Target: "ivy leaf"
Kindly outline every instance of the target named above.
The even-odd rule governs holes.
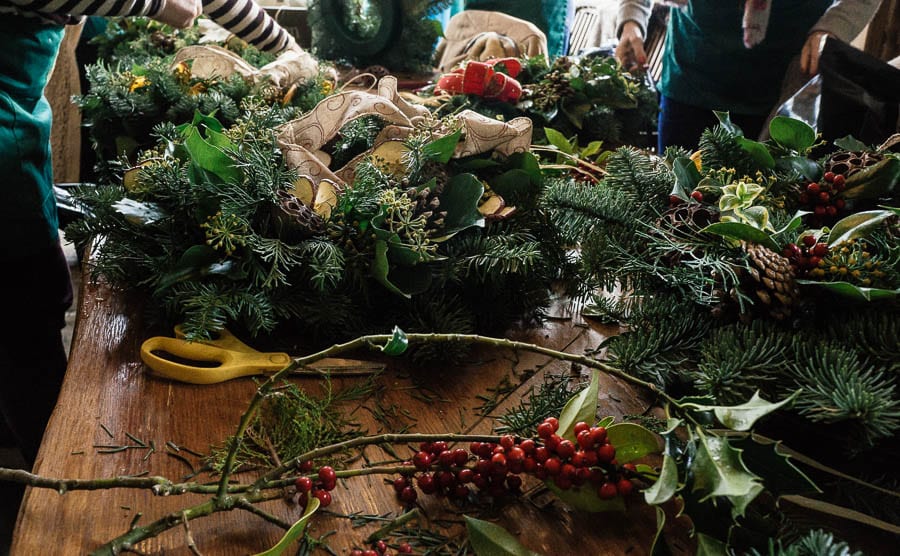
[[[868,302],[880,300],[888,300],[896,298],[900,295],[900,288],[891,290],[887,289],[861,287],[844,281],[832,282],[827,282],[797,279],[796,282],[802,285],[812,285],[820,287],[831,293],[835,294],[858,301]]]
[[[375,240],[375,257],[370,270],[372,277],[390,291],[407,298],[412,296],[408,293],[403,291],[399,287],[392,283],[388,277],[390,270],[390,265],[388,257],[388,241],[381,239]]]
[[[726,544],[719,540],[704,534],[698,532],[697,539],[697,550],[695,556],[726,556],[728,555]]]
[[[763,168],[771,169],[775,167],[775,161],[771,154],[764,144],[759,142],[748,139],[744,137],[737,137],[738,145],[749,154],[756,164]]]
[[[806,494],[812,492],[821,492],[810,478],[793,464],[789,455],[779,452],[780,442],[769,440],[753,435],[747,435],[746,437],[732,440],[733,445],[741,451],[742,460],[750,471],[763,478],[765,489],[776,496]]]
[[[559,415],[558,434],[564,438],[575,441],[574,426],[580,421],[592,423],[596,416],[599,391],[599,371],[593,371],[591,381],[588,387],[582,390],[568,401]]]
[[[616,449],[616,458],[621,465],[652,453],[658,453],[660,444],[657,435],[644,427],[633,423],[618,423],[607,428],[607,436],[609,441]]]
[[[222,149],[211,144],[201,136],[197,127],[190,127],[184,142],[185,147],[192,161],[200,168],[227,182],[238,182],[242,176],[241,170],[235,165],[233,160]]]
[[[492,523],[467,516],[464,516],[469,540],[476,556],[541,556],[521,545],[513,535],[498,525]]]
[[[778,244],[771,238],[769,234],[762,230],[741,222],[718,222],[709,225],[700,231],[711,233],[735,240],[743,240],[762,245],[777,252],[781,250]]]
[[[429,160],[438,162],[442,164],[448,163],[451,159],[462,134],[462,128],[452,134],[448,135],[426,144],[423,148],[424,155]]]
[[[840,220],[833,226],[829,235],[829,239],[828,244],[830,248],[836,247],[848,241],[862,237],[868,234],[871,230],[880,226],[883,221],[893,216],[892,211],[882,210],[874,210],[855,213]]]
[[[668,455],[664,456],[660,474],[656,482],[649,488],[644,491],[644,497],[647,504],[658,505],[670,500],[675,494],[678,488],[678,473],[677,464],[673,456]]]
[[[574,150],[572,144],[563,134],[552,128],[547,127],[544,128],[544,132],[550,145],[555,147],[562,152],[568,154],[573,154]]]
[[[227,274],[231,269],[231,264],[219,264],[220,254],[210,246],[202,244],[189,247],[182,255],[172,269],[159,277],[156,288],[157,293],[164,290],[179,282],[211,274]]]
[[[682,199],[686,200],[694,189],[696,189],[701,180],[701,176],[693,161],[686,157],[677,157],[673,163],[673,171],[675,175],[675,183],[671,194],[675,195]]]
[[[625,512],[625,507],[624,500],[620,495],[611,499],[602,499],[598,496],[596,488],[586,487],[576,487],[565,490],[561,490],[554,484],[552,480],[546,480],[545,484],[558,498],[571,507],[575,509],[594,513],[609,512]]]
[[[310,519],[320,505],[318,498],[310,496],[306,508],[300,519],[292,525],[279,542],[271,548],[261,553],[256,554],[255,556],[281,556],[296,541],[303,536],[307,525]]]
[[[814,129],[803,121],[782,116],[777,116],[770,122],[769,129],[770,136],[778,143],[782,146],[800,152],[804,152],[814,144],[816,139],[816,133]]]
[[[787,171],[793,171],[810,181],[817,181],[822,178],[823,169],[818,163],[803,156],[789,156],[776,159],[776,168]]]
[[[741,499],[756,491],[761,490],[758,478],[749,471],[741,460],[740,451],[733,448],[729,443],[727,438],[706,434],[698,427],[696,431],[698,436],[696,457],[692,463],[690,470],[693,475],[693,490],[706,492],[706,499],[716,496]]]
[[[866,151],[871,150],[871,148],[851,135],[847,135],[832,142],[834,145],[846,151]]]
[[[404,331],[397,326],[396,325],[393,329],[391,338],[385,345],[380,347],[380,350],[387,355],[394,356],[402,355],[408,349],[408,338]]]
[[[484,227],[484,218],[477,209],[478,204],[484,192],[484,186],[480,180],[472,174],[465,173],[456,175],[448,182],[440,199],[441,210],[447,210],[444,223],[446,232],[440,240],[445,240],[461,230],[474,226]]]
[[[722,406],[691,404],[686,404],[695,409],[702,411],[713,411],[717,418],[724,426],[737,431],[748,431],[758,419],[792,402],[799,395],[800,389],[789,397],[779,402],[769,402],[761,398],[758,390],[749,401],[743,404],[732,406]]]

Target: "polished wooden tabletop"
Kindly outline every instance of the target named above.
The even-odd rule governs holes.
[[[140,315],[140,304],[87,279],[81,296],[77,326],[66,379],[42,446],[34,472],[47,477],[84,479],[143,474],[165,476],[178,481],[189,469],[183,461],[164,453],[167,441],[205,454],[232,433],[255,390],[254,380],[244,378],[220,384],[201,386],[177,383],[150,377],[139,357],[139,347],[147,334]],[[383,384],[381,406],[394,406],[409,413],[406,422],[412,432],[455,432],[490,433],[495,423],[492,417],[501,414],[549,374],[577,374],[585,371],[532,353],[478,348],[466,367],[414,368],[398,358],[379,379]],[[139,512],[141,525],[204,500],[203,495],[157,496],[146,490],[57,491],[32,488],[25,495],[13,542],[13,556],[86,554],[126,531]],[[571,510],[535,488],[493,515],[499,524],[516,534],[527,547],[544,555],[638,555],[647,553],[656,527],[654,510],[635,499],[625,514],[590,514]],[[245,511],[235,510],[192,521],[189,530],[200,554],[254,554],[270,547],[284,534],[280,528]],[[398,514],[403,510],[381,475],[339,481],[330,510],[336,514]],[[611,329],[599,329],[569,318],[549,319],[543,327],[511,332],[509,337],[575,353],[596,346]],[[379,524],[354,529],[349,519],[322,512],[312,520],[311,535],[320,536],[333,531],[326,539],[333,553],[344,555],[359,545]],[[600,398],[601,413],[617,416],[644,412],[649,401],[617,379],[603,376]],[[190,554],[185,528],[177,527],[136,547],[143,554]],[[433,523],[440,517],[461,520],[460,512],[445,501],[420,495],[421,512]],[[261,506],[290,523],[299,517],[299,508],[277,499]],[[134,444],[126,433],[158,449],[154,452],[144,449],[105,453],[95,445]],[[352,417],[371,433],[384,432],[370,411],[356,411]],[[486,416],[482,415],[486,397],[496,397],[497,406]],[[305,388],[317,388],[316,379],[295,379]],[[410,395],[413,385],[431,393],[428,397]],[[200,459],[183,452],[195,465]]]

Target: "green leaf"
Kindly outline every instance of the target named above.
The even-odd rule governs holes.
[[[559,416],[558,433],[561,437],[574,441],[576,440],[573,430],[575,425],[579,422],[593,423],[596,417],[599,392],[599,372],[593,370],[590,385],[568,400]]]
[[[435,161],[444,164],[448,163],[451,159],[462,134],[462,128],[451,134],[443,137],[429,143],[423,147],[423,152],[428,160]]]
[[[162,211],[156,203],[145,202],[141,202],[125,197],[112,204],[112,207],[130,223],[136,225],[142,226],[151,224],[165,217],[166,213]]]
[[[861,287],[850,283],[841,281],[837,282],[828,282],[798,279],[796,282],[802,285],[812,285],[820,287],[831,293],[859,301],[869,302],[880,300],[889,300],[897,298],[900,294],[900,288],[891,290],[887,289]]]
[[[775,160],[764,144],[759,142],[748,139],[744,137],[738,137],[737,141],[740,147],[748,153],[757,165],[763,168],[770,169],[775,167]]]
[[[621,465],[650,454],[660,452],[660,442],[657,435],[644,427],[633,423],[618,423],[607,428],[608,441],[616,448],[616,458]]]
[[[222,274],[220,266],[216,264],[220,258],[220,254],[210,246],[203,244],[189,247],[182,255],[172,269],[159,277],[156,288],[160,291],[168,288],[176,283],[195,278],[208,274]]]
[[[603,145],[603,141],[595,141],[588,142],[588,145],[582,149],[579,156],[582,158],[587,159],[601,152]]]
[[[735,214],[745,221],[750,223],[755,227],[761,230],[774,230],[769,221],[769,217],[768,208],[761,206],[752,206],[741,210],[735,210]]]
[[[727,556],[728,554],[726,544],[719,540],[701,533],[697,533],[697,550],[694,556]]]
[[[390,271],[390,265],[388,257],[388,244],[386,240],[378,239],[375,243],[375,257],[371,267],[370,271],[374,279],[390,291],[407,298],[412,296],[399,288],[389,280],[388,275]]]
[[[207,115],[202,114],[199,110],[195,110],[195,112],[191,124],[183,126],[179,126],[179,130],[184,130],[191,126],[198,127],[202,125],[209,131],[221,132],[224,130],[224,126],[214,117],[215,109],[211,114]]]
[[[665,540],[663,533],[666,521],[666,515],[664,510],[660,507],[656,507],[656,513],[657,525],[650,551],[650,556],[671,556],[671,552]]]
[[[730,114],[726,111],[714,111],[713,112],[722,127],[732,134],[738,137],[743,137],[743,132],[740,127],[734,124],[730,119]]]
[[[254,556],[281,556],[296,541],[302,537],[306,529],[308,522],[320,505],[319,499],[311,496],[308,501],[306,509],[300,519],[292,525],[279,542],[270,549]]]
[[[598,427],[602,427],[607,428],[613,424],[615,420],[615,418],[611,416],[609,416],[602,419],[598,422],[596,426]]]
[[[710,225],[700,231],[711,233],[735,240],[743,240],[762,245],[777,252],[780,251],[778,244],[764,231],[744,223],[738,222],[718,222]]]
[[[677,464],[674,457],[667,455],[664,457],[660,474],[656,482],[649,488],[644,491],[644,496],[646,503],[653,505],[661,504],[671,499],[675,494],[678,488],[678,473]]]
[[[465,515],[466,527],[470,543],[476,556],[541,556],[521,545],[515,537],[499,525],[467,516]]]
[[[848,151],[867,151],[871,150],[869,146],[853,137],[851,134],[833,141],[833,144],[839,148]]]
[[[841,195],[846,199],[875,199],[886,195],[892,192],[900,179],[900,158],[889,157],[876,164],[865,168],[854,174],[846,180],[846,189]]]
[[[829,234],[828,247],[833,248],[851,240],[863,237],[872,230],[878,227],[887,219],[893,216],[893,212],[886,210],[875,210],[869,211],[859,212],[846,217],[839,221],[833,226]]]
[[[574,509],[595,513],[606,512],[625,512],[625,507],[624,500],[621,496],[617,496],[611,499],[602,499],[598,496],[596,488],[588,486],[577,487],[565,490],[560,490],[551,479],[544,483],[559,499]]]
[[[387,355],[394,356],[402,355],[408,349],[408,338],[404,331],[397,326],[395,326],[392,332],[392,337],[385,345],[380,347],[380,350]]]
[[[749,401],[743,404],[732,406],[722,406],[691,404],[685,405],[701,411],[713,411],[717,418],[724,426],[737,431],[749,431],[756,421],[766,415],[792,402],[799,395],[800,389],[789,397],[779,402],[772,403],[761,398],[758,390]]]
[[[803,217],[813,212],[798,210],[787,224],[781,229],[776,232],[777,235],[789,235],[796,231],[803,223]]]
[[[761,438],[755,435],[747,435],[746,437],[732,440],[732,444],[741,451],[742,460],[751,472],[763,478],[765,489],[777,497],[785,495],[802,494],[820,491],[813,481],[792,463],[789,455],[779,452],[778,447],[782,443]]]
[[[184,143],[185,147],[192,161],[200,168],[211,173],[226,182],[238,182],[242,176],[241,170],[235,165],[233,160],[220,148],[212,145],[200,135],[198,128],[191,126]]]
[[[804,122],[799,120],[782,116],[777,116],[770,121],[769,132],[771,137],[782,146],[800,152],[804,152],[812,146],[816,140],[816,133],[814,129]]]
[[[574,154],[574,149],[572,143],[561,133],[550,127],[545,127],[544,132],[550,145],[555,147],[562,152],[568,154]]]
[[[572,124],[575,127],[580,130],[583,128],[584,117],[594,108],[593,104],[589,102],[573,103],[563,101],[565,102],[561,103],[561,110]]]
[[[788,156],[786,157],[781,157],[776,160],[776,168],[786,171],[793,171],[805,178],[811,181],[818,181],[823,176],[823,168],[816,162],[804,156]]]
[[[477,209],[478,204],[484,192],[484,187],[481,181],[472,174],[465,173],[454,176],[447,184],[440,198],[441,210],[447,210],[444,225],[447,233],[440,239],[445,239],[462,230],[474,226],[484,227],[484,219]]]
[[[675,183],[671,194],[675,195],[683,199],[687,199],[692,191],[697,188],[701,180],[701,176],[693,161],[686,157],[678,157],[673,162],[673,172],[675,175]]]
[[[757,477],[750,472],[741,460],[740,451],[733,448],[729,443],[727,438],[705,434],[699,427],[695,430],[698,436],[696,456],[690,467],[690,471],[693,475],[693,490],[706,492],[706,499],[715,496],[722,496],[741,499],[759,490],[760,484]]]

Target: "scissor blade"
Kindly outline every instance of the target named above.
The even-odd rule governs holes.
[[[309,365],[305,368],[297,369],[291,374],[320,376],[324,374],[329,374],[333,376],[340,375],[368,375],[377,373],[383,371],[386,367],[384,363],[380,363],[353,359],[331,358],[325,358]]]

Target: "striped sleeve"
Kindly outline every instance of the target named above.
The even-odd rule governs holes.
[[[203,12],[211,19],[235,35],[263,51],[277,53],[294,44],[293,37],[277,23],[258,5],[252,0],[203,0]]]
[[[43,14],[95,15],[102,16],[155,16],[165,4],[165,0],[3,0],[4,3],[9,3],[21,11]]]

